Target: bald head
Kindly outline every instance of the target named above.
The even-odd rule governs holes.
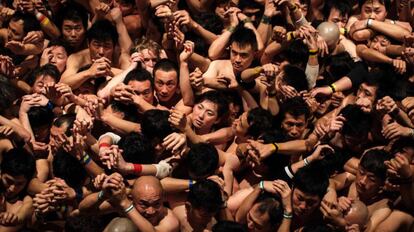
[[[356,200],[352,202],[351,207],[344,217],[348,225],[357,224],[362,228],[367,224],[369,214],[367,206],[362,202],[358,200]]]
[[[161,192],[161,194],[163,190],[160,180],[153,176],[142,176],[138,178],[137,178],[133,186],[133,193],[139,191],[146,191],[150,189],[153,189]]]
[[[104,231],[105,232],[134,232],[138,231],[134,224],[130,220],[126,218],[122,218],[118,217],[119,218],[114,218],[107,226]]]
[[[338,27],[335,23],[329,22],[322,22],[317,28],[319,34],[326,42],[329,47],[331,47],[337,44],[338,40],[339,42],[340,32]]]

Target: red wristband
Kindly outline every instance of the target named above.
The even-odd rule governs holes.
[[[99,149],[103,147],[108,147],[108,149],[111,145],[108,143],[102,142],[104,143],[100,143],[99,145]]]
[[[136,174],[140,174],[142,171],[142,165],[140,164],[133,164],[134,169],[134,173]]]

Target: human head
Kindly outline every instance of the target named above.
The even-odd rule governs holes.
[[[387,9],[390,9],[391,4],[390,0],[360,0],[358,1],[360,8],[361,6],[361,19],[372,19],[380,21],[385,21],[385,20],[387,16]]]
[[[87,37],[88,41],[91,60],[95,60],[104,57],[112,61],[114,49],[118,42],[118,33],[114,25],[110,21],[106,20],[100,20],[95,22],[87,32]]]
[[[364,228],[369,218],[369,214],[367,206],[362,202],[358,200],[352,200],[351,206],[349,210],[344,214],[344,218],[348,226],[355,224],[359,225],[359,228]]]
[[[240,0],[239,3],[239,8],[242,12],[244,14],[251,19],[254,23],[254,25],[258,26],[258,23],[261,18],[264,9],[263,5],[253,0]]]
[[[156,109],[152,109],[154,110],[149,110],[144,113],[141,123],[141,129],[143,134],[150,142],[155,151],[157,158],[163,153],[165,148],[162,144],[164,138],[173,132],[173,129],[170,124],[168,120],[170,112]]]
[[[404,155],[408,160],[410,164],[414,158],[414,139],[409,137],[400,137],[402,138],[398,138],[392,145],[391,152],[391,154],[395,155],[398,153]]]
[[[134,91],[135,95],[141,95],[145,101],[151,104],[155,103],[154,102],[153,85],[153,79],[151,75],[147,70],[140,68],[132,70],[126,75],[126,76],[124,80],[124,84],[131,86]]]
[[[140,176],[134,183],[132,191],[132,198],[134,205],[140,214],[154,225],[157,221],[159,216],[164,210],[163,203],[164,194],[163,189],[160,182],[156,177],[152,176]]]
[[[74,124],[74,122],[76,118],[76,114],[72,113],[67,114],[63,115],[57,117],[53,122],[50,132],[49,142],[51,146],[52,150],[57,151],[55,150],[59,149],[62,144],[64,136],[68,136],[66,137],[72,136],[72,130],[71,130]]]
[[[207,222],[211,220],[214,215],[219,212],[221,205],[222,207],[223,202],[220,188],[217,183],[208,179],[199,181],[192,186],[187,196],[187,200],[185,204],[186,209],[187,213],[187,218],[191,218],[195,220],[195,223]]]
[[[205,143],[200,143],[196,144],[193,144],[185,159],[187,166],[188,172],[191,178],[195,180],[200,180],[208,177],[209,176],[214,175],[219,166],[219,156],[217,151],[214,145]]]
[[[47,54],[48,62],[49,63],[56,66],[60,73],[62,73],[65,71],[68,55],[67,51],[66,46],[63,42],[55,41],[53,41],[49,43],[48,48],[50,48],[50,49]]]
[[[52,123],[54,118],[54,114],[52,111],[52,109],[46,106],[34,106],[36,107],[31,107],[29,111],[28,110],[28,115],[29,121],[33,131],[35,138],[33,138],[37,141],[41,142],[45,142],[48,140],[50,127]]]
[[[0,102],[0,114],[4,116],[4,112],[12,106],[13,102],[17,99],[17,95],[15,87],[7,77],[1,74],[0,75],[0,99],[2,99]]]
[[[293,213],[297,216],[308,216],[314,212],[319,206],[322,199],[326,192],[329,183],[328,176],[321,167],[322,167],[319,162],[314,162],[298,170],[295,174],[293,181],[294,188],[292,194],[292,199]]]
[[[132,221],[130,219],[122,217],[117,217],[113,219],[112,219],[110,223],[108,224],[103,232],[135,232],[137,231],[136,227]]]
[[[122,155],[126,162],[136,163],[143,164],[151,164],[155,163],[154,150],[147,138],[140,133],[132,132],[122,137],[118,144],[119,148],[123,150]]]
[[[154,41],[145,37],[140,40],[135,48],[135,51],[141,53],[143,57],[144,61],[145,68],[148,72],[153,73],[153,69],[155,64],[157,63],[160,58],[161,51],[162,49],[160,45]]]
[[[362,145],[367,140],[368,136],[371,126],[371,119],[370,115],[365,114],[358,106],[351,104],[345,107],[340,111],[339,115],[342,115],[346,119],[342,128],[341,132],[340,132],[344,139],[344,145],[350,148],[360,149]]]
[[[53,175],[64,180],[68,185],[76,190],[81,189],[87,177],[87,174],[85,169],[78,159],[72,155],[61,148],[57,151],[52,163]]]
[[[226,98],[221,91],[208,91],[199,96],[193,108],[192,116],[192,120],[193,126],[197,129],[203,130],[210,131],[214,124],[219,123],[228,112],[228,103]]]
[[[178,69],[178,65],[168,59],[160,59],[155,65],[153,70],[154,84],[156,94],[160,102],[167,102],[171,100],[175,96],[176,96],[179,89],[178,83],[179,79]]]
[[[296,66],[287,64],[283,67],[283,71],[281,75],[283,75],[282,82],[282,84],[286,85],[291,86],[298,92],[305,91],[303,90],[308,90],[308,84],[304,70]]]
[[[391,159],[392,157],[389,153],[383,150],[379,149],[371,149],[366,151],[361,158],[356,176],[355,183],[356,189],[359,197],[362,201],[372,199],[370,198],[374,197],[379,194],[383,187],[385,182],[387,172],[387,168],[384,162]]]
[[[283,133],[290,139],[299,139],[303,134],[307,126],[308,120],[310,116],[310,111],[308,106],[304,100],[300,97],[295,97],[290,99],[289,99],[282,104],[281,109],[282,109],[280,114],[281,118],[280,123],[281,121],[281,128]]]
[[[230,40],[231,44],[230,49],[230,60],[233,67],[233,71],[237,74],[241,73],[241,72],[249,67],[253,61],[258,48],[256,37],[253,31],[244,27],[238,27],[235,32],[231,35]]]
[[[264,193],[260,195],[252,207],[249,211],[247,215],[247,227],[250,232],[260,232],[275,231],[278,227],[282,221],[283,217],[283,207],[280,198],[276,196]]]
[[[55,65],[51,64],[46,64],[46,65],[39,67],[33,71],[32,77],[30,82],[29,80],[29,84],[32,84],[32,92],[34,93],[45,94],[46,92],[46,86],[52,84],[58,83],[60,79],[60,75],[61,75],[58,69]]]
[[[334,0],[329,0],[325,2],[323,10],[323,14],[326,21],[335,23],[338,27],[339,28],[343,28],[346,26],[348,19],[351,14],[352,10],[352,8],[348,1]]]
[[[247,232],[247,230],[245,226],[239,223],[232,221],[219,221],[213,226],[212,231],[213,232]]]
[[[58,26],[62,32],[62,39],[69,44],[72,50],[77,50],[82,44],[85,38],[86,34],[86,30],[88,27],[87,22],[88,24],[88,15],[86,10],[80,5],[76,3],[72,2],[62,8],[57,15],[58,19],[57,18]]]
[[[384,35],[380,34],[376,34],[369,42],[369,47],[385,55],[386,55],[386,49],[390,44],[391,46],[391,41]]]
[[[333,22],[323,22],[317,27],[318,35],[322,37],[325,41],[327,45],[330,50],[334,50],[335,49],[337,44],[339,43],[340,33],[339,27]]]
[[[28,153],[25,149],[21,148],[14,148],[4,153],[1,164],[0,163],[1,171],[1,184],[3,188],[6,198],[11,199],[17,196],[26,187],[28,183],[33,177],[35,173],[35,161],[32,155]]]
[[[255,139],[257,138],[265,132],[273,127],[273,117],[270,112],[261,108],[257,107],[257,108],[252,109],[247,112],[245,112],[234,122],[233,127],[235,129],[236,135],[242,137],[249,136]]]
[[[29,31],[36,31],[40,30],[40,26],[38,21],[37,20],[34,15],[20,12],[21,11],[16,11],[11,18],[9,22],[7,33],[7,37],[8,41],[22,41]]]

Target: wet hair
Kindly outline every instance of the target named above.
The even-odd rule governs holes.
[[[325,19],[326,21],[330,15],[331,9],[337,9],[339,12],[341,16],[351,16],[352,11],[352,7],[349,1],[335,0],[326,0],[322,11]]]
[[[127,162],[143,164],[151,164],[155,163],[154,151],[152,147],[146,137],[139,133],[133,132],[127,135],[122,137],[118,144],[119,148],[123,150],[122,156]]]
[[[219,166],[219,156],[217,150],[214,145],[205,143],[199,143],[191,146],[191,148],[188,154],[185,159],[187,165],[188,171],[194,179],[199,179],[207,177],[213,175]]]
[[[383,163],[386,161],[391,159],[392,157],[393,156],[384,150],[380,149],[371,149],[367,151],[366,151],[362,157],[361,156],[360,164],[365,170],[372,173],[377,177],[383,181],[385,181],[385,180],[387,176],[387,166]]]
[[[83,166],[78,159],[69,153],[60,148],[55,155],[52,163],[54,176],[63,179],[71,187],[75,189],[80,189],[83,185],[87,175],[86,171]]]
[[[155,76],[156,71],[161,70],[166,72],[173,71],[177,73],[177,82],[179,79],[179,71],[178,67],[176,63],[168,59],[160,59],[154,66],[153,70],[153,74],[154,78]]]
[[[247,135],[249,135],[253,137],[253,138],[257,138],[265,132],[269,130],[273,127],[273,118],[272,114],[268,111],[258,107],[257,108],[251,109],[247,114],[247,121],[249,125],[249,127],[247,131]]]
[[[297,92],[303,91],[304,90],[308,90],[308,84],[304,70],[296,66],[292,65],[286,65],[284,68],[284,75],[285,73],[283,80],[287,85],[294,87]]]
[[[67,127],[66,132],[65,130],[65,135],[67,136],[71,136],[72,134],[72,130],[71,130],[74,124],[74,122],[76,118],[76,114],[72,113],[67,114],[63,115],[57,117],[53,122],[53,126],[60,127],[63,125],[66,125]]]
[[[51,126],[54,118],[54,114],[52,110],[52,109],[47,106],[34,106],[36,107],[31,107],[28,113],[29,122],[33,129],[36,129],[45,126]]]
[[[232,221],[219,221],[213,226],[212,231],[213,232],[248,232],[248,231],[245,225]]]
[[[341,134],[345,136],[346,135],[354,137],[365,138],[368,134],[370,130],[371,124],[371,116],[363,112],[361,108],[356,105],[352,104],[345,106],[342,110],[341,110],[339,114],[343,116],[346,120],[344,123],[343,128],[342,126]]]
[[[129,72],[128,73],[125,78],[123,83],[126,84],[127,84],[131,81],[137,81],[139,82],[150,81],[152,89],[153,87],[153,79],[150,72],[142,68],[136,68],[138,69],[134,69]]]
[[[258,47],[256,37],[253,31],[249,29],[242,26],[238,26],[233,34],[231,35],[230,40],[231,43],[229,44],[235,43],[242,48],[244,48],[250,45],[253,51],[257,51]]]
[[[40,24],[34,15],[28,13],[24,13],[20,11],[16,11],[12,17],[11,17],[10,21],[16,22],[20,20],[23,20],[23,30],[25,34],[26,34],[31,31],[36,31],[41,30]]]
[[[300,40],[294,40],[287,48],[284,53],[286,59],[290,64],[295,65],[303,66],[307,63],[308,59],[308,49],[306,45]]]
[[[327,188],[329,184],[329,177],[322,167],[321,162],[315,161],[308,165],[299,169],[295,174],[293,179],[294,187],[300,190],[305,193],[316,196],[318,196],[321,200],[326,193]]]
[[[84,7],[74,2],[70,2],[70,3],[60,9],[58,14],[56,16],[56,21],[59,28],[60,29],[61,29],[63,25],[63,21],[65,20],[76,21],[74,22],[80,21],[82,24],[85,30],[88,28],[88,14]]]
[[[228,106],[228,102],[226,97],[222,91],[218,91],[212,90],[204,93],[197,97],[197,101],[196,102],[197,104],[202,102],[206,100],[216,104],[218,109],[217,112],[218,118],[220,118],[228,113],[229,108]]]
[[[1,98],[0,105],[0,114],[3,114],[4,110],[5,110],[11,107],[13,103],[17,98],[17,95],[15,87],[13,86],[8,78],[1,74],[0,75],[0,100]]]
[[[111,109],[115,112],[119,112],[124,114],[124,115],[123,119],[129,121],[135,122],[138,120],[137,117],[137,112],[135,108],[128,105],[119,101],[112,101],[110,105]]]
[[[168,135],[172,133],[174,131],[170,124],[168,120],[169,116],[169,112],[163,110],[153,109],[145,112],[142,119],[141,123],[142,131],[143,135],[147,137],[151,142],[155,139],[159,139],[161,141]]]
[[[89,43],[93,40],[101,41],[103,42],[109,40],[113,41],[113,46],[115,47],[118,42],[118,33],[115,27],[110,21],[106,20],[100,20],[95,22],[87,32],[87,38],[89,42]]]
[[[26,180],[29,181],[33,178],[36,170],[35,167],[35,161],[32,155],[22,148],[14,148],[4,153],[2,161],[0,166],[1,168],[1,173],[10,175],[14,177],[18,176],[23,175]]]
[[[378,0],[379,3],[385,6],[386,11],[388,11],[390,9],[391,5],[391,1],[389,0]],[[372,0],[358,0],[358,5],[361,9],[362,7],[363,3],[364,4],[368,1],[374,1]]]
[[[207,179],[208,180],[201,180],[196,183],[191,187],[187,197],[187,201],[191,204],[192,208],[205,210],[211,213],[217,213],[220,209],[223,203],[221,192],[220,188],[217,183],[211,180]]]
[[[267,213],[269,216],[269,223],[270,223],[272,227],[277,227],[282,222],[283,218],[283,205],[282,205],[280,197],[277,195],[266,193],[264,193],[260,195],[256,201],[259,205],[258,210],[261,214]]]
[[[280,120],[280,122],[282,122],[286,116],[287,112],[288,113],[294,117],[297,118],[303,115],[305,116],[305,120],[309,119],[311,115],[311,113],[309,107],[305,101],[302,97],[297,96],[286,100],[281,106],[281,113],[279,114]]]
[[[35,69],[33,72],[31,76],[27,81],[28,84],[32,86],[36,80],[38,78],[41,76],[48,76],[52,77],[55,81],[55,83],[58,83],[60,81],[60,77],[61,75],[59,71],[55,65],[51,64],[46,64],[42,66]]]

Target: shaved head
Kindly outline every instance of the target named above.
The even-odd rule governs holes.
[[[354,200],[356,201],[353,201],[351,207],[344,217],[348,225],[357,224],[362,228],[365,226],[368,220],[369,214],[367,206],[362,202],[358,200]]]
[[[127,218],[126,218],[116,217],[118,218],[114,218],[107,226],[104,231],[105,232],[136,232],[138,231],[136,227],[133,223],[132,221]]]

